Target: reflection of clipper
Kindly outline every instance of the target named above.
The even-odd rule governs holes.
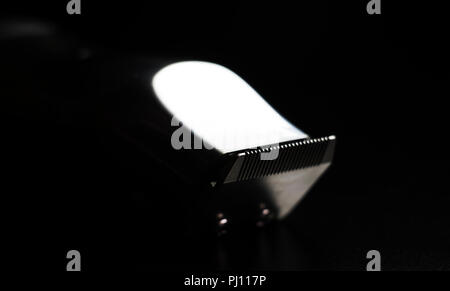
[[[271,217],[281,218],[287,215],[330,165],[334,151],[335,137],[311,138],[282,117],[253,89],[237,75],[225,67],[211,63],[194,61],[165,63],[144,61],[138,61],[136,66],[125,64],[97,75],[105,76],[109,74],[114,78],[103,82],[111,85],[101,93],[110,100],[109,95],[127,94],[132,100],[130,108],[124,108],[123,103],[117,102],[117,109],[109,112],[121,111],[120,134],[137,145],[161,165],[169,169],[194,189],[202,189],[197,197],[190,196],[183,199],[201,199],[201,210],[230,224],[241,224],[245,222],[260,225]],[[126,73],[132,67],[136,72]],[[172,126],[181,124],[182,128]]]

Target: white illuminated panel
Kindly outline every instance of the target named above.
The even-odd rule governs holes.
[[[214,148],[224,153],[297,139],[306,138],[307,135],[295,127],[274,110],[260,95],[235,73],[222,66],[208,62],[189,61],[171,64],[160,70],[152,79],[152,85],[155,93],[164,107],[188,128]]]

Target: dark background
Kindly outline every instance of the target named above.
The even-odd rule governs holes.
[[[373,249],[381,251],[383,270],[450,270],[450,197],[447,192],[447,99],[449,95],[449,21],[447,6],[437,1],[394,3],[382,0],[382,15],[366,14],[366,1],[302,1],[296,4],[275,2],[265,3],[156,3],[152,1],[82,1],[82,15],[66,15],[66,1],[51,3],[41,1],[2,4],[0,10],[3,21],[32,21],[34,29],[41,23],[49,23],[50,31],[34,31],[38,38],[21,42],[11,41],[4,29],[1,40],[2,116],[5,178],[3,195],[7,228],[12,234],[5,235],[16,269],[21,269],[31,250],[39,252],[35,261],[44,261],[47,269],[64,270],[67,249],[80,249],[86,270],[104,270],[103,262],[108,262],[108,269],[169,270],[365,270],[367,252]],[[106,240],[96,240],[104,229],[114,229],[113,225],[124,221],[111,219],[119,208],[108,208],[109,176],[103,172],[96,176],[89,163],[79,162],[84,150],[70,151],[60,145],[72,140],[66,129],[66,121],[77,120],[65,110],[54,109],[54,98],[17,101],[22,92],[48,89],[63,99],[77,91],[80,74],[75,65],[77,58],[116,54],[124,57],[136,55],[208,60],[227,66],[245,79],[287,119],[312,136],[335,134],[338,139],[334,165],[288,218],[263,230],[218,239],[198,238],[190,243],[176,237],[177,228],[164,229],[165,217],[146,226],[139,223],[139,231],[145,234],[147,244],[134,244],[119,232]],[[76,136],[94,140],[99,133],[82,130],[90,125],[83,125]],[[141,195],[163,195],[164,188],[150,187]],[[126,266],[111,258],[132,252],[132,259],[124,259]],[[136,195],[134,185],[124,186],[123,196]],[[90,228],[84,228],[91,223],[86,212],[98,219]],[[90,203],[90,195],[103,197]],[[171,216],[172,205],[163,205]],[[143,208],[162,207],[151,203]],[[89,146],[77,139],[83,149]],[[84,222],[77,226],[77,216]]]

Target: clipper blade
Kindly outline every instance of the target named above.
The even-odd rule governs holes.
[[[317,166],[321,164],[331,163],[334,151],[335,141],[335,136],[316,138],[311,139],[307,138],[283,143],[276,145],[261,147],[257,148],[259,149],[239,151],[228,155],[236,158],[234,163],[229,172],[226,176],[223,182],[227,183],[260,178],[267,176],[279,174],[285,172],[292,171]],[[266,155],[265,159],[263,155]]]
[[[256,199],[255,202],[271,208],[271,210],[278,219],[284,218],[299,202],[331,164],[334,152],[336,139],[334,135],[320,138],[308,138],[281,143],[278,145],[266,146],[255,149],[244,150],[231,153],[226,156],[228,167],[224,167],[223,176],[219,180],[223,188],[219,190],[220,194],[230,198],[240,192],[241,199]],[[261,196],[257,197],[248,191],[260,191]],[[270,155],[275,153],[276,158],[271,159]]]

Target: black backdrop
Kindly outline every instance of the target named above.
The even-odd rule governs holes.
[[[60,93],[77,89],[78,72],[65,63],[61,66],[57,54],[69,52],[73,43],[80,43],[100,54],[164,56],[201,59],[220,63],[234,70],[255,88],[280,112],[303,130],[316,136],[335,134],[338,138],[335,161],[332,167],[287,220],[258,233],[226,238],[220,241],[201,239],[190,245],[177,240],[174,229],[167,230],[170,241],[159,259],[152,262],[152,245],[138,252],[143,256],[118,269],[190,269],[213,270],[221,269],[306,270],[365,270],[367,250],[375,249],[381,251],[383,270],[448,270],[450,266],[450,197],[447,192],[447,99],[449,95],[449,20],[447,8],[437,1],[397,3],[382,1],[382,15],[367,15],[365,1],[303,1],[299,3],[169,3],[117,1],[82,1],[82,15],[66,15],[66,1],[51,3],[40,1],[1,4],[2,20],[30,19],[54,24],[57,38],[64,39],[61,51],[55,45],[55,59],[51,65],[34,60],[35,49],[32,45],[25,50],[30,59],[19,58],[16,66],[32,66],[31,73],[54,79]],[[76,175],[90,166],[76,164],[77,152],[62,150],[57,143],[64,139],[65,127],[54,126],[50,100],[41,100],[25,104],[7,99],[16,96],[6,89],[14,81],[22,88],[30,85],[21,82],[20,72],[8,74],[3,70],[2,116],[4,129],[5,189],[3,193],[7,228],[13,232],[5,236],[11,244],[10,253],[20,270],[31,250],[40,249],[37,255],[51,269],[64,270],[66,250],[74,248],[87,255],[87,270],[102,270],[102,260],[133,247],[129,242],[124,249],[90,240],[91,232],[85,233],[74,221],[86,211],[106,211],[99,203],[94,207],[76,195],[94,195],[105,186],[97,181],[78,182],[75,176],[66,181],[58,171],[45,169],[55,161],[75,162],[69,173]],[[14,71],[14,55],[19,49],[3,37],[1,61],[4,67]],[[154,188],[151,195],[164,194],[164,189]],[[76,197],[68,202],[57,195]],[[101,221],[99,228],[111,221]],[[154,240],[166,240],[162,235]],[[164,217],[158,223],[164,226]]]

